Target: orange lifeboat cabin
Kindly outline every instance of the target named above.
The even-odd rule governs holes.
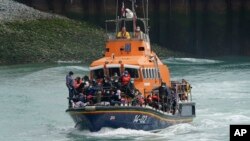
[[[147,34],[141,31],[142,36],[138,38],[134,37],[135,33],[133,32],[129,33],[130,37],[129,39],[123,38],[122,39],[117,37],[118,32],[109,35],[106,42],[106,46],[105,50],[104,57],[100,59],[95,61],[90,65],[91,75],[91,79],[101,80],[105,76],[112,77],[116,73],[121,77],[125,70],[129,73],[131,77],[134,82],[135,88],[146,97],[148,95],[152,92],[152,90],[162,85],[162,81],[166,83],[168,87],[171,87],[170,80],[170,75],[168,67],[162,63],[160,59],[157,56],[152,50],[150,45],[149,38]],[[115,21],[119,23],[126,19],[122,19]]]

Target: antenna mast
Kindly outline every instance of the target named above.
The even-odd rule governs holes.
[[[116,2],[116,20],[117,22],[119,18],[118,15],[118,0]],[[118,31],[118,25],[116,23],[116,34]]]
[[[146,34],[150,35],[149,34],[149,30],[148,23],[149,18],[148,20],[148,0],[146,0],[146,30],[145,28]]]
[[[135,6],[136,0],[130,0],[132,1],[132,5],[133,19],[133,31],[135,31],[136,27],[136,18],[137,18],[135,10]]]

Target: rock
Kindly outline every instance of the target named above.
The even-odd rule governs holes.
[[[6,22],[20,20],[27,20],[42,19],[59,18],[66,18],[58,15],[42,12],[33,8],[17,2],[12,0],[0,0],[0,22]]]

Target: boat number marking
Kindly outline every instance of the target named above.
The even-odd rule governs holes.
[[[143,115],[135,115],[133,122],[134,123],[138,123],[145,124],[148,117],[149,116]]]

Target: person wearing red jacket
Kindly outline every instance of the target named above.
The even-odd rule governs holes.
[[[77,93],[80,93],[82,91],[79,89],[82,82],[81,78],[80,77],[76,77],[74,81],[74,85],[73,86]]]
[[[80,77],[76,77],[74,81],[74,88],[77,89],[80,85],[82,81]]]
[[[129,71],[125,71],[121,79],[121,80],[123,87],[124,85],[128,85],[130,81],[131,78],[129,73],[127,72]]]

